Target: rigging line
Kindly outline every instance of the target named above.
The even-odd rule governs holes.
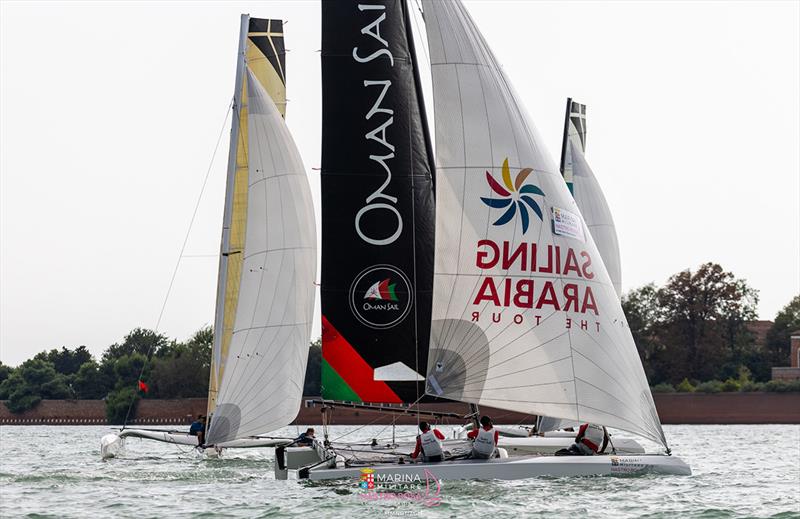
[[[159,329],[180,265],[183,256],[186,248],[191,231],[199,209],[200,204],[208,182],[219,147],[221,141],[235,100],[231,99],[226,107],[225,117],[221,128],[199,193],[194,208],[180,251],[159,314],[154,330],[157,333]],[[137,384],[141,379],[155,344],[154,342],[148,349],[144,362],[137,379]],[[138,388],[131,399],[122,427],[124,429],[126,425],[138,392]]]
[[[375,419],[368,423],[360,426],[332,440],[331,439],[331,443],[338,441],[342,438],[343,438],[368,426],[372,425],[379,420],[383,418],[383,417],[379,415],[379,416],[375,418]]]
[[[411,230],[413,294],[414,330],[414,352],[415,372],[419,375],[419,321],[418,308],[420,301],[418,289],[417,268],[417,259],[416,210],[416,201],[414,180],[415,176],[413,150],[409,147],[409,161],[411,165],[410,179],[411,189],[411,211],[413,224]],[[416,97],[417,93],[417,64],[414,50],[413,35],[409,26],[410,21],[407,4],[403,1],[401,8],[409,53],[411,56],[414,69],[414,94],[415,106],[420,112],[420,119],[426,116],[420,108],[419,101]],[[420,388],[419,379],[414,383],[416,402],[420,400]],[[408,140],[412,142],[413,124],[408,124]],[[409,91],[406,98],[407,106],[411,106],[411,92]],[[416,420],[418,426],[420,421],[419,406],[417,406]],[[430,332],[425,339],[429,341]],[[428,150],[427,156],[430,157],[430,151]],[[434,166],[429,163],[430,168]]]

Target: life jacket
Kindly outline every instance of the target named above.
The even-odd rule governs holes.
[[[576,442],[580,442],[590,448],[595,454],[604,451],[606,434],[603,427],[593,424],[583,424],[580,428],[578,436],[576,438]]]
[[[431,429],[419,435],[419,437],[423,455],[426,459],[435,456],[440,456],[443,452],[441,442],[435,435],[432,429]]]
[[[495,443],[495,431],[492,427],[488,431],[481,427],[478,432],[478,434],[474,440],[472,450],[476,457],[489,458],[494,454],[496,446]]]

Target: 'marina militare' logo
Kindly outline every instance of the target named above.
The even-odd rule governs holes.
[[[399,324],[408,314],[411,308],[413,295],[408,277],[396,267],[389,265],[375,265],[366,269],[357,275],[350,287],[349,300],[351,310],[356,318],[363,324],[374,329],[387,329]]]
[[[493,192],[501,198],[493,198],[481,197],[482,201],[491,208],[508,208],[492,225],[498,226],[503,225],[511,221],[518,211],[521,220],[523,235],[527,231],[529,224],[528,207],[543,221],[543,216],[541,208],[531,195],[545,196],[544,192],[537,186],[523,183],[533,170],[529,168],[525,168],[519,171],[512,184],[508,161],[507,157],[502,164],[502,177],[505,187],[496,181],[488,171],[486,171],[486,179]]]

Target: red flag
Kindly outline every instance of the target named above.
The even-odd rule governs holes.
[[[148,392],[149,388],[147,384],[140,380],[138,382],[138,389],[143,392],[146,393]]]

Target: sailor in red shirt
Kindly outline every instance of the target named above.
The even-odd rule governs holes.
[[[558,455],[592,455],[604,453],[609,440],[605,427],[596,424],[584,423],[580,427],[573,444],[567,449],[561,449],[554,454]]]
[[[445,439],[444,435],[437,429],[431,429],[427,422],[423,421],[419,424],[421,434],[417,436],[415,449],[411,456],[412,459],[416,459],[421,452],[423,456],[423,461],[430,462],[438,462],[443,460],[443,451],[441,441]]]
[[[575,443],[579,450],[585,455],[589,455],[598,454],[604,452],[608,439],[606,429],[600,425],[584,423],[580,427],[575,439]]]
[[[483,416],[480,421],[481,427],[468,433],[467,437],[474,440],[472,451],[470,457],[473,458],[487,459],[493,457],[495,454],[499,438],[499,432],[493,429],[493,425],[491,419],[487,416]]]

